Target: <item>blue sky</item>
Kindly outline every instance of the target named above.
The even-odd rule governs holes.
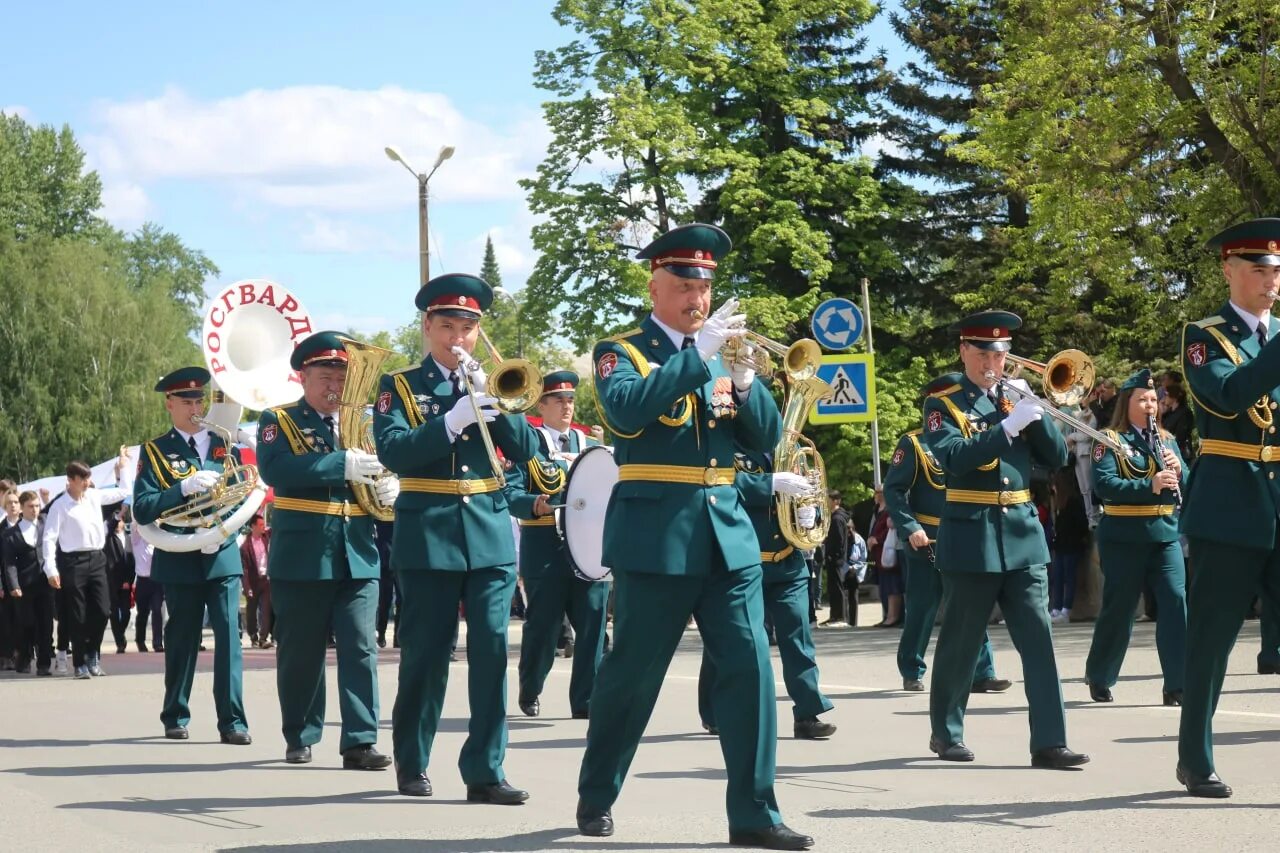
[[[123,229],[153,221],[207,253],[222,270],[209,292],[242,278],[270,278],[300,296],[318,325],[372,331],[399,326],[411,317],[418,277],[416,180],[382,152],[394,144],[417,170],[428,169],[442,144],[458,148],[431,181],[432,273],[479,270],[486,235],[493,237],[507,287],[521,288],[534,260],[528,237],[533,221],[516,181],[534,171],[548,139],[532,77],[534,51],[559,46],[571,38],[549,16],[555,0],[494,0],[479,4],[385,1],[358,12],[349,4],[225,2],[205,11],[171,3],[87,4],[21,4],[6,10],[7,43],[0,57],[0,111],[17,112],[31,123],[70,124],[104,182],[105,217]],[[882,15],[867,34],[899,56]]]

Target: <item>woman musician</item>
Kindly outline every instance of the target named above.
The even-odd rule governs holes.
[[[1126,458],[1100,444],[1095,446],[1092,458],[1094,492],[1103,500],[1103,514],[1096,531],[1101,569],[1104,578],[1103,599],[1086,665],[1086,679],[1094,702],[1113,702],[1111,687],[1116,683],[1130,639],[1137,603],[1146,580],[1150,581],[1158,602],[1156,641],[1163,677],[1163,705],[1180,705],[1183,687],[1186,635],[1185,566],[1178,533],[1178,513],[1188,473],[1172,435],[1159,426],[1157,394],[1149,370],[1143,369],[1128,379],[1121,388],[1108,434],[1130,449]]]

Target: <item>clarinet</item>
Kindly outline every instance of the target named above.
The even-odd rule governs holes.
[[[1167,469],[1163,456],[1164,445],[1156,423],[1155,415],[1148,415],[1148,433],[1151,437],[1149,447],[1154,457],[1157,471],[1163,471]],[[1182,504],[1180,489],[1175,485],[1173,492],[1175,507],[1180,509]]]

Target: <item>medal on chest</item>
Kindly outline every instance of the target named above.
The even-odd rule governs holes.
[[[709,403],[714,415],[719,418],[734,417],[736,413],[736,405],[733,398],[733,387],[731,377],[723,376],[715,378]]]

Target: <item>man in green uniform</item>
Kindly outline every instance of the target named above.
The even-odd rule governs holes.
[[[753,524],[761,552],[764,605],[773,626],[783,670],[784,684],[793,703],[793,735],[799,739],[824,739],[834,734],[838,727],[817,717],[835,707],[819,687],[819,673],[808,615],[809,595],[809,569],[801,553],[783,537],[779,523],[777,495],[804,496],[814,494],[814,487],[806,478],[791,472],[773,472],[772,452],[759,452],[742,448],[735,453],[735,486]],[[717,671],[711,655],[704,649],[698,685],[699,713],[706,731],[719,734],[714,704]],[[797,527],[811,530],[817,522],[816,507],[800,506],[795,510]]]
[[[974,755],[963,743],[963,720],[987,624],[994,605],[998,603],[1022,662],[1030,718],[1032,766],[1057,769],[1081,765],[1090,759],[1066,747],[1065,717],[1047,607],[1047,542],[1029,491],[1032,460],[1053,470],[1066,464],[1067,452],[1061,435],[1034,399],[1021,399],[1015,404],[1005,396],[1002,378],[1013,330],[1022,324],[1016,314],[991,310],[969,316],[957,323],[964,372],[959,381],[930,393],[924,405],[924,440],[948,479],[936,547],[945,596],[944,616],[936,647],[930,695],[931,748],[942,760],[973,761]],[[1025,390],[1025,381],[1012,380]]]
[[[773,449],[780,436],[780,414],[768,390],[745,365],[726,366],[718,353],[728,338],[741,335],[744,321],[733,298],[711,313],[711,278],[717,262],[731,248],[728,236],[711,225],[688,225],[659,236],[637,256],[651,261],[650,296],[654,311],[638,328],[596,344],[594,355],[598,401],[608,429],[615,433],[619,478],[606,513],[602,556],[616,577],[614,646],[602,662],[591,702],[591,720],[579,780],[578,828],[586,836],[613,834],[611,811],[657,698],[667,667],[692,614],[718,673],[713,700],[728,777],[727,804],[731,844],[779,849],[806,849],[813,841],[782,824],[774,793],[776,714],[772,672],[763,627],[760,551],[753,527],[736,493],[733,463],[735,444],[761,453]]]
[[[554,506],[561,503],[569,465],[578,454],[598,442],[572,426],[578,377],[573,371],[561,370],[546,374],[538,407],[543,425],[537,429],[539,448],[536,456],[521,466],[512,466],[506,489],[511,513],[520,524],[519,572],[527,599],[519,663],[519,707],[528,717],[540,714],[540,695],[554,659],[564,617],[568,616],[577,638],[569,687],[570,708],[573,719],[588,719],[589,702],[603,650],[610,582],[578,578],[571,567],[565,546],[555,527]]]
[[[1270,313],[1280,287],[1280,218],[1264,218],[1236,224],[1208,241],[1221,252],[1223,274],[1230,288],[1229,301],[1214,315],[1184,326],[1181,359],[1195,408],[1201,448],[1189,482],[1180,529],[1188,537],[1192,566],[1188,605],[1188,651],[1179,740],[1178,780],[1194,796],[1229,797],[1232,791],[1215,773],[1212,751],[1212,721],[1231,652],[1248,606],[1258,594],[1273,611],[1280,603],[1280,544],[1277,540],[1277,513],[1280,509],[1280,443],[1277,439],[1276,411],[1280,401],[1280,323]]]
[[[402,649],[393,719],[393,744],[399,793],[410,796],[431,796],[432,788],[426,772],[446,690],[459,601],[465,606],[470,712],[468,735],[458,763],[470,802],[522,804],[529,795],[507,783],[502,767],[507,738],[506,711],[507,632],[516,572],[511,518],[500,478],[502,462],[486,451],[477,414],[509,461],[519,466],[535,456],[538,440],[524,416],[497,413],[494,397],[485,394],[485,375],[470,357],[478,338],[480,319],[493,300],[493,289],[476,275],[450,274],[434,278],[420,289],[416,299],[430,351],[420,364],[381,377],[373,425],[380,462],[401,477],[392,546],[392,564],[401,584],[402,604],[398,633]],[[464,391],[468,380],[475,393],[474,400]]]
[[[392,761],[375,749],[379,719],[377,656],[374,632],[380,573],[371,517],[357,502],[350,483],[372,485],[384,505],[393,501],[398,487],[373,455],[358,448],[362,437],[340,435],[339,410],[348,367],[343,338],[335,331],[317,332],[297,344],[290,365],[302,375],[303,398],[293,403],[263,411],[259,424],[258,463],[262,478],[275,489],[268,569],[276,617],[277,655],[277,687],[288,763],[301,764],[312,761],[312,746],[322,739],[325,717],[325,665],[329,636],[335,638],[342,728],[339,744],[344,769],[380,770]]]
[[[925,655],[942,598],[942,579],[937,565],[935,548],[938,527],[945,502],[946,475],[921,439],[922,430],[913,430],[900,437],[883,484],[885,505],[896,527],[906,562],[905,616],[897,654],[897,662],[905,692],[924,692],[923,678],[926,671]],[[1008,690],[1012,682],[996,677],[990,639],[985,633],[970,691],[977,693],[996,693]],[[949,373],[924,386],[925,395],[959,384],[963,374]]]
[[[188,740],[189,701],[201,640],[206,607],[215,638],[213,690],[221,742],[243,746],[251,743],[243,704],[242,653],[237,634],[242,569],[235,535],[190,552],[155,550],[151,570],[153,580],[164,585],[169,617],[165,632],[165,696],[161,716],[166,739]],[[240,452],[196,421],[204,415],[204,389],[211,377],[206,369],[190,366],[170,373],[159,381],[154,389],[165,394],[165,405],[173,425],[170,431],[142,446],[134,489],[133,515],[137,524],[157,523],[162,513],[181,506],[218,484],[229,455],[238,461]],[[194,533],[194,529],[164,528],[174,533]]]
[[[1121,384],[1112,425],[1103,432],[1127,451],[1121,455],[1099,442],[1092,451],[1093,492],[1103,500],[1103,516],[1096,529],[1100,568],[1104,580],[1103,597],[1085,667],[1085,679],[1094,702],[1114,702],[1111,688],[1116,684],[1129,643],[1137,604],[1146,585],[1152,589],[1158,603],[1156,641],[1163,677],[1163,705],[1178,706],[1183,692],[1186,645],[1185,567],[1178,533],[1177,504],[1187,484],[1187,474],[1173,437],[1160,430],[1155,418],[1158,404],[1151,371],[1143,368]],[[1156,424],[1157,436],[1149,435],[1149,424]],[[1160,465],[1154,455],[1157,447],[1161,453]]]

